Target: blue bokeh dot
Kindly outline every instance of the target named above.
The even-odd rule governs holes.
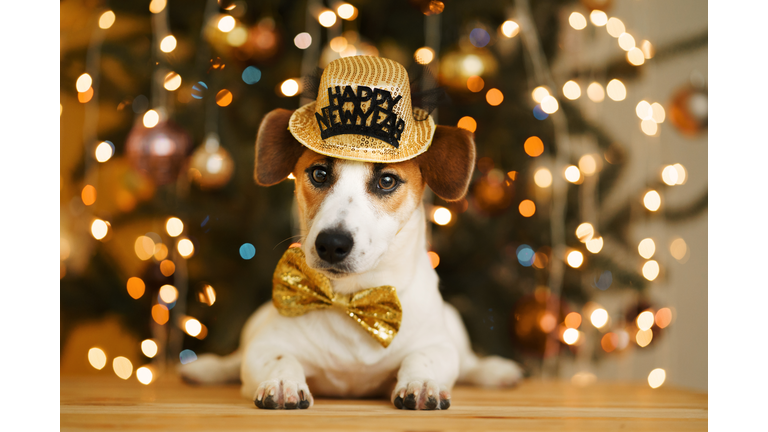
[[[249,243],[245,243],[240,247],[239,252],[240,254],[243,259],[248,260],[252,259],[255,255],[256,249],[255,251],[255,247],[251,244]]]
[[[184,364],[190,363],[196,360],[197,360],[197,356],[195,352],[191,350],[187,349],[186,349],[182,351],[181,351],[179,357],[180,355],[180,361],[183,365]]]
[[[485,30],[480,28],[474,28],[470,33],[469,39],[472,44],[476,47],[480,48],[486,46],[490,41],[490,37],[489,33]]]
[[[538,120],[543,120],[547,118],[548,114],[542,110],[540,104],[538,104],[533,108],[533,113],[534,117]]]
[[[245,83],[251,85],[256,83],[260,80],[262,75],[261,71],[257,68],[253,66],[249,66],[242,72],[242,78]]]
[[[523,244],[517,248],[516,253],[518,260],[520,264],[526,267],[530,267],[533,263],[535,254],[533,250],[530,246]]]

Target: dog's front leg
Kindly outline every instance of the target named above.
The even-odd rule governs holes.
[[[242,363],[241,377],[243,382],[243,395],[252,397],[256,406],[265,409],[306,409],[313,405],[313,399],[307,385],[303,367],[293,355],[286,353],[279,349],[270,349],[263,346],[249,346]]]
[[[458,354],[454,346],[430,346],[429,347],[410,354],[403,361],[397,375],[397,383],[392,394],[392,403],[399,409],[425,410],[446,409],[450,408],[451,389],[458,375],[459,369]]]

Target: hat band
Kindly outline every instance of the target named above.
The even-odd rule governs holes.
[[[405,122],[395,113],[394,108],[402,98],[401,94],[393,99],[390,91],[358,85],[356,93],[351,85],[347,85],[342,93],[341,86],[329,87],[328,92],[329,105],[316,112],[315,115],[323,140],[333,136],[345,134],[353,134],[369,136],[383,141],[399,149],[399,142],[405,127]],[[352,110],[348,109],[351,104]]]

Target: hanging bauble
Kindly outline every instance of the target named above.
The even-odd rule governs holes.
[[[518,347],[527,354],[543,358],[546,352],[547,337],[556,337],[561,340],[560,334],[565,330],[562,324],[568,310],[560,300],[555,299],[558,308],[557,315],[548,309],[548,304],[550,300],[550,296],[545,288],[537,288],[536,293],[532,295],[525,295],[518,300],[513,309],[511,320],[511,335],[514,347]],[[558,342],[558,351],[563,344]],[[558,353],[554,351],[546,354],[550,355]]]
[[[494,56],[487,50],[478,49],[471,45],[468,38],[465,43],[461,43],[461,48],[450,52],[445,55],[440,62],[440,77],[441,83],[456,89],[467,90],[467,80],[471,77],[477,76],[484,77],[491,77],[495,75],[498,68],[498,64]]]
[[[434,0],[409,0],[409,3],[415,8],[425,15],[436,15],[442,13],[445,7],[444,1]]]
[[[181,128],[170,121],[165,120],[150,128],[145,127],[141,121],[136,122],[128,136],[126,147],[126,155],[134,168],[150,177],[158,186],[174,182],[177,178],[187,155],[191,147],[189,135]]]
[[[687,85],[676,92],[672,99],[670,106],[670,120],[683,135],[694,136],[708,129],[708,91],[707,87],[699,87]]]
[[[190,163],[189,174],[193,181],[199,185],[202,189],[215,189],[224,186],[230,179],[233,173],[234,167],[233,161],[228,151],[220,146],[217,134],[210,134],[206,139],[205,144],[197,148],[192,154]]]
[[[581,0],[581,4],[590,11],[597,9],[603,11],[607,11],[612,7],[613,0]]]

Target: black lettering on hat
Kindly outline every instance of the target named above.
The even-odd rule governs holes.
[[[369,136],[382,140],[399,149],[399,142],[406,123],[394,113],[394,108],[402,98],[401,94],[393,99],[390,91],[376,88],[372,89],[365,86],[358,86],[356,94],[351,86],[347,86],[342,90],[340,86],[327,88],[329,105],[320,110],[322,114],[315,113],[322,139],[344,134],[355,134]],[[364,110],[363,103],[370,101],[369,106]]]

